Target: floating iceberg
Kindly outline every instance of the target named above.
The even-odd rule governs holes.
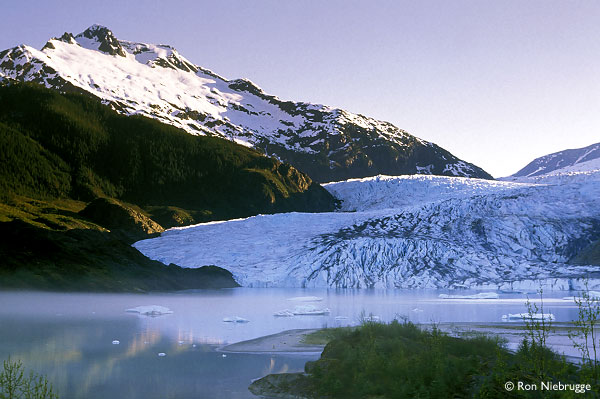
[[[249,321],[250,320],[237,316],[233,316],[235,317],[229,317],[223,318],[223,322],[232,323],[248,323]]]
[[[590,291],[589,290],[588,295],[591,301],[592,300],[600,301],[600,292],[596,291]],[[579,296],[575,296],[563,297],[563,300],[568,300],[575,301],[580,299],[586,301],[583,297],[583,293],[582,292]]]
[[[310,305],[305,305],[307,306],[296,306],[296,307],[292,313],[295,315],[327,315],[330,313],[330,309],[328,308],[319,309],[314,306]]]
[[[140,306],[126,310],[126,312],[137,313],[148,316],[154,317],[174,313],[169,308],[157,305],[147,305],[143,306]]]
[[[112,343],[114,345],[119,345],[120,343],[120,341],[118,340],[113,340]]]
[[[444,299],[498,299],[499,297],[500,296],[496,293],[490,292],[486,293],[482,293],[470,295],[457,295],[441,294],[440,293],[439,298]]]
[[[501,315],[503,320],[542,320],[555,321],[555,316],[550,313],[537,313],[533,314],[525,313],[520,313],[516,314]]]
[[[162,357],[166,356],[166,353],[160,352],[162,353],[158,353],[159,358],[160,357]]]
[[[275,317],[293,317],[295,314],[291,311],[287,309],[284,310],[280,311],[279,311],[275,313],[274,314]]]
[[[323,298],[322,297],[310,296],[302,296],[298,297],[288,298],[287,300],[291,301],[306,302],[318,302],[323,300]]]

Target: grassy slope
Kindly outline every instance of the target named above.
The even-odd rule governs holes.
[[[283,211],[320,211],[334,209],[334,199],[321,187],[313,183],[310,178],[286,164],[262,156],[257,152],[222,139],[192,136],[182,131],[147,118],[122,116],[93,99],[77,94],[64,95],[32,85],[0,86],[0,260],[0,287],[33,288],[68,290],[164,290],[236,285],[229,273],[214,269],[186,270],[151,261],[130,246],[133,236],[124,228],[107,230],[124,222],[111,220],[110,212],[100,212],[99,218],[82,211],[88,203],[98,197],[114,198],[132,214],[153,218],[165,227],[190,224],[204,221]]]

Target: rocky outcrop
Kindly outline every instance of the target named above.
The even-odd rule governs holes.
[[[139,239],[147,238],[148,235],[154,235],[163,231],[163,227],[145,215],[141,212],[114,199],[104,198],[97,198],[88,204],[80,213],[81,215],[103,227],[112,230],[117,230]]]

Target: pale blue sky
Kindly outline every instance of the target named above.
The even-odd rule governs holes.
[[[327,104],[391,122],[417,136],[436,143],[462,158],[484,168],[496,177],[514,173],[534,158],[554,151],[585,146],[600,141],[600,1],[507,0],[335,1],[91,1],[8,2],[3,5],[0,27],[0,50],[24,43],[40,49],[47,39],[65,32],[79,33],[93,23],[108,26],[119,39],[172,45],[191,61],[228,78],[248,77],[270,93],[286,99]]]

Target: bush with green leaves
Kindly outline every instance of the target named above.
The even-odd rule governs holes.
[[[23,365],[21,361],[14,361],[9,358],[4,360],[2,369],[0,371],[0,399],[56,399],[59,397],[54,392],[52,386],[45,376],[38,375],[32,372],[26,373]]]

